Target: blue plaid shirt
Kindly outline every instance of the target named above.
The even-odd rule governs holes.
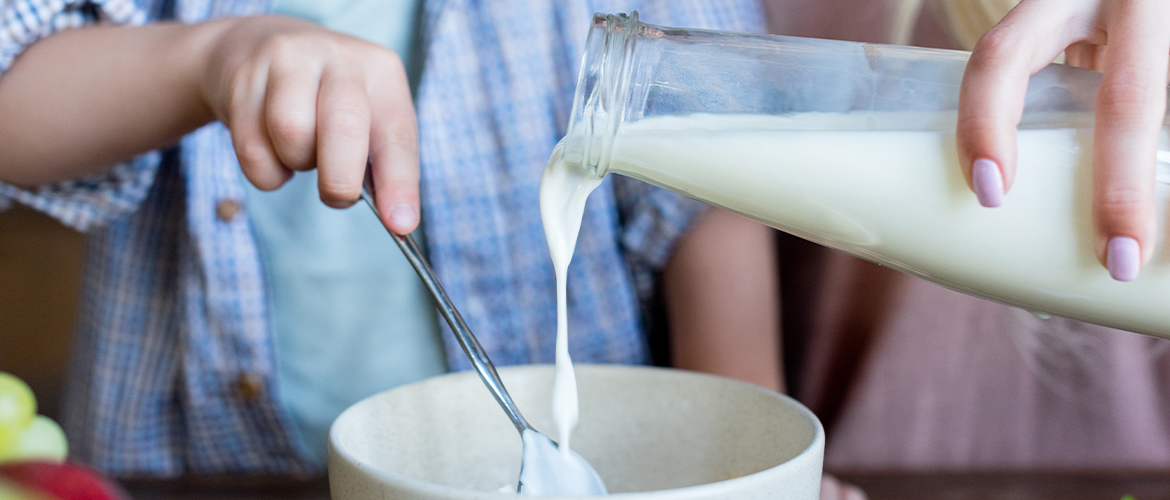
[[[221,209],[224,201],[244,201],[243,181],[227,130],[216,122],[187,135],[176,148],[143,154],[105,173],[26,191],[0,183],[0,207],[14,201],[39,209],[91,235],[64,422],[75,458],[115,475],[156,476],[235,473],[313,474],[287,411],[275,398],[275,362],[264,274],[246,209],[237,217]],[[423,214],[432,261],[449,293],[498,365],[553,361],[555,324],[554,277],[538,211],[538,185],[544,164],[567,124],[578,64],[592,12],[639,11],[649,23],[745,31],[762,31],[763,14],[755,0],[427,0],[424,29],[426,60],[418,97]],[[648,359],[639,306],[682,232],[704,207],[697,203],[625,177],[609,178],[590,198],[569,280],[571,352],[581,362],[641,363]],[[166,17],[189,23],[219,16],[261,14],[269,8],[265,0],[0,0],[0,71],[5,71],[27,45],[61,30],[96,23],[135,25]],[[451,367],[468,368],[449,332],[445,332]]]

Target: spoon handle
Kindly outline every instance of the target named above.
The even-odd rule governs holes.
[[[453,331],[463,350],[484,383],[520,433],[531,427],[512,400],[492,362],[445,292],[414,239],[409,235],[402,236],[388,230],[392,238],[404,254],[434,299],[439,311]],[[373,195],[372,180],[368,168],[361,196],[374,212],[378,214]]]

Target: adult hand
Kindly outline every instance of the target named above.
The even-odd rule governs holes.
[[[358,200],[368,158],[371,163],[379,215],[388,228],[401,235],[415,230],[419,221],[417,125],[403,64],[395,53],[375,44],[331,31],[307,22],[275,16],[236,18],[208,23],[211,30],[218,30],[207,56],[207,70],[201,84],[202,94],[215,116],[229,127],[243,173],[258,189],[277,189],[296,172],[318,168],[320,199],[329,206],[344,209]]]
[[[960,161],[968,182],[984,207],[1000,206],[1004,193],[1011,187],[1016,171],[1016,127],[1021,119],[1028,77],[1043,68],[1065,50],[1071,64],[1097,69],[1104,73],[1097,100],[1093,163],[1095,251],[1114,279],[1126,282],[1137,278],[1140,268],[1152,258],[1156,242],[1155,185],[1155,155],[1160,128],[1166,112],[1167,70],[1170,59],[1170,2],[1163,0],[1024,0],[981,39],[972,54],[962,84],[957,132]]]

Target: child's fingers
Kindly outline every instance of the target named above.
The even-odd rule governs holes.
[[[1104,75],[1097,99],[1097,121],[1094,140],[1094,198],[1093,209],[1097,240],[1096,253],[1115,279],[1126,281],[1135,279],[1141,266],[1152,257],[1156,236],[1154,176],[1156,165],[1155,155],[1160,127],[1165,115],[1167,68],[1170,52],[1170,8],[1162,1],[1118,2],[1109,26],[1108,54],[1103,63]]]
[[[983,206],[998,206],[1014,179],[1016,164],[1016,129],[1022,116],[1027,85],[1031,75],[1052,61],[1070,42],[1067,27],[1074,14],[1074,6],[1082,3],[1066,0],[1023,2],[982,37],[973,51],[962,81],[957,126],[957,142],[961,165],[966,179]]]
[[[335,208],[344,208],[353,204],[359,197],[369,152],[371,115],[370,102],[364,80],[358,72],[342,68],[335,68],[324,72],[317,101],[317,161],[320,197],[325,204]]]
[[[262,120],[265,94],[267,67],[256,67],[251,74],[243,76],[234,87],[228,114],[231,134],[235,151],[245,177],[260,190],[273,190],[279,188],[292,176],[292,172],[281,163],[270,142]]]
[[[269,77],[267,100],[265,108],[267,134],[279,159],[288,168],[300,171],[308,170],[315,167],[317,117],[317,99],[321,74],[321,68],[307,68],[294,64],[274,64]]]
[[[381,65],[385,72],[371,96],[371,105],[374,115],[371,130],[370,152],[379,214],[384,224],[398,235],[412,232],[418,225],[420,219],[419,202],[419,167],[417,126],[408,83],[400,61],[395,60],[393,64]]]

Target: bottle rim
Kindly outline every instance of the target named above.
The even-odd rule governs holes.
[[[595,14],[587,37],[584,54],[580,65],[570,118],[564,141],[563,161],[578,165],[599,177],[604,176],[608,170],[613,141],[626,113],[633,53],[638,37],[645,25],[639,21],[638,11],[632,11],[627,14]]]

